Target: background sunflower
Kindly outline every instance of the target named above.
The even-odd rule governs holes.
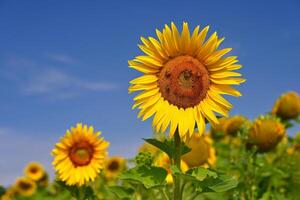
[[[102,138],[97,137],[102,133],[100,132],[94,132],[94,128],[92,126],[88,127],[87,125],[77,124],[77,126],[70,129],[63,138],[61,138],[60,142],[56,144],[52,152],[54,158],[53,165],[57,173],[59,179],[63,181],[68,185],[83,185],[89,181],[93,181],[99,174],[100,170],[104,168],[104,162],[107,155],[107,150],[109,143]]]

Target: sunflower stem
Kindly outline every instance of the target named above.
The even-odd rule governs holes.
[[[78,188],[78,198],[76,199],[81,200],[85,200],[85,187],[83,186],[79,187]]]
[[[181,160],[181,140],[180,138],[178,129],[176,129],[174,137],[175,150],[173,160],[173,164],[176,165],[179,170],[181,170],[180,166]],[[173,199],[176,200],[182,200],[180,184],[181,183],[180,176],[173,176],[174,182],[174,195]]]

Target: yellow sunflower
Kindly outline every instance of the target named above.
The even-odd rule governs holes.
[[[22,196],[31,196],[35,193],[37,186],[35,182],[29,178],[27,177],[19,177],[16,182],[14,187],[18,194],[20,194]]]
[[[173,136],[177,127],[181,138],[189,137],[194,133],[195,124],[201,134],[205,129],[205,118],[214,125],[218,123],[217,119],[214,112],[227,116],[232,106],[221,94],[225,94],[235,96],[241,96],[241,93],[230,86],[235,85],[239,85],[245,81],[239,73],[233,71],[241,68],[236,56],[230,56],[225,58],[224,55],[231,51],[232,48],[218,49],[224,38],[218,38],[216,31],[207,40],[205,39],[209,28],[207,25],[202,31],[198,25],[191,34],[187,23],[183,23],[183,27],[181,35],[173,22],[170,28],[167,24],[162,31],[156,30],[158,39],[151,37],[147,39],[142,36],[141,40],[143,44],[138,46],[146,55],[140,55],[129,61],[129,67],[134,69],[143,73],[143,75],[130,81],[129,93],[141,91],[134,99],[135,102],[133,108],[138,107],[140,110],[138,116],[145,120],[154,115],[153,122],[153,126],[157,132],[165,132],[169,126],[169,136]]]
[[[248,144],[249,146],[253,146],[253,145],[257,146],[258,150],[262,152],[268,151],[276,147],[279,142],[283,139],[286,133],[284,125],[277,119],[276,118],[264,117],[262,116],[255,120],[251,127],[249,131],[248,140]]]
[[[106,162],[104,170],[105,177],[109,179],[114,178],[116,178],[125,168],[125,159],[121,157],[110,157]]]
[[[199,133],[195,133],[192,137],[187,144],[187,146],[191,148],[191,151],[186,154],[182,156],[183,161],[185,161],[189,167],[193,167],[202,166],[207,167],[215,165],[216,161],[216,155],[214,147],[212,145],[212,141],[209,135],[200,135]]]
[[[291,119],[295,118],[300,115],[300,97],[298,93],[296,92],[291,91],[284,94],[280,97],[278,99],[275,103],[274,107],[273,105],[272,113],[281,118],[286,120],[287,119]]]
[[[229,118],[223,117],[219,119],[218,118],[219,123],[217,125],[213,126],[210,127],[210,131],[211,135],[214,139],[220,139],[225,137],[226,135],[226,129],[225,131],[227,120]]]
[[[66,134],[55,147],[52,152],[54,159],[53,164],[56,171],[60,180],[64,181],[68,185],[77,185],[81,186],[91,180],[93,181],[99,174],[100,170],[104,168],[104,162],[107,155],[107,150],[109,143],[102,138],[97,137],[102,133],[100,132],[94,132],[94,128],[92,126],[88,127],[87,125],[77,124],[77,126],[67,130]]]
[[[168,184],[172,184],[173,183],[173,179],[171,169],[170,170],[171,165],[171,161],[166,153],[162,152],[156,156],[154,161],[153,164],[155,166],[165,168],[167,170],[167,174],[166,181]],[[181,160],[181,162],[180,167],[182,172],[186,172],[189,168],[185,161]]]
[[[24,172],[27,177],[35,181],[37,181],[41,179],[44,175],[45,172],[43,166],[40,164],[36,162],[32,162],[30,163],[25,167]]]
[[[244,117],[240,115],[236,115],[227,119],[227,121],[225,125],[225,131],[227,135],[235,135],[239,132],[238,131],[242,130],[242,129],[245,125],[249,124],[249,121]]]

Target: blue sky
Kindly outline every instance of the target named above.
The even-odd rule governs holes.
[[[128,81],[140,74],[127,68],[127,61],[140,53],[137,47],[140,36],[154,35],[156,27],[161,29],[165,23],[173,21],[180,26],[183,21],[189,22],[190,27],[211,25],[211,32],[218,31],[219,35],[226,37],[223,47],[234,47],[233,52],[244,66],[241,71],[247,79],[246,83],[239,88],[244,96],[238,99],[228,98],[235,106],[231,114],[243,114],[251,118],[270,110],[275,99],[283,92],[290,90],[300,91],[299,83],[300,65],[299,57],[300,53],[300,2],[296,0],[280,1],[242,1],[238,0],[226,1],[162,1],[74,1],[28,1],[0,0],[0,7],[0,129],[0,182],[6,184],[13,182],[16,176],[21,175],[23,166],[28,162],[34,160],[42,162],[49,170],[51,160],[50,151],[56,141],[64,134],[65,130],[79,122],[90,124],[103,132],[103,136],[111,142],[110,155],[133,156],[143,137],[150,137],[152,133],[150,121],[141,123],[136,117],[137,111],[131,110],[132,96],[127,93]]]

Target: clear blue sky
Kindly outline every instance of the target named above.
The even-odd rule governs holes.
[[[251,118],[270,110],[276,97],[288,90],[300,91],[299,83],[300,67],[300,4],[299,0],[275,1],[261,1],[257,0],[247,1],[234,0],[230,1],[165,1],[161,0],[149,1],[64,1],[60,0],[44,1],[28,1],[0,0],[0,149],[0,183],[10,184],[17,175],[21,175],[21,168],[29,161],[36,160],[42,162],[50,169],[50,150],[66,129],[78,122],[90,123],[103,132],[103,136],[111,142],[110,155],[132,156],[142,137],[150,137],[152,132],[150,121],[142,123],[136,116],[137,111],[131,110],[132,96],[127,94],[128,81],[139,74],[127,67],[127,61],[140,53],[137,47],[140,36],[154,35],[156,28],[162,28],[164,24],[173,21],[180,26],[183,21],[189,22],[190,27],[211,25],[211,31],[218,31],[219,35],[227,37],[223,46],[234,48],[233,53],[237,55],[244,67],[241,71],[247,79],[246,83],[239,88],[244,96],[238,99],[229,99],[235,104],[231,114],[241,113]]]

